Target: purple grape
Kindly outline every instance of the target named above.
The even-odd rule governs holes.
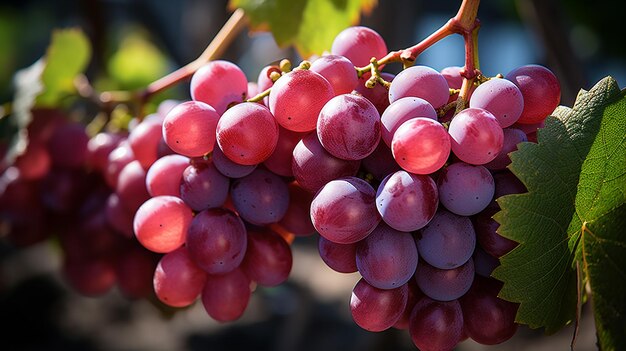
[[[439,175],[437,185],[439,192],[439,201],[451,212],[463,216],[470,216],[478,213],[488,206],[492,200],[495,190],[495,185],[494,180],[490,172],[484,166],[476,166],[461,162],[456,162],[443,169]]]
[[[359,271],[356,264],[356,248],[358,243],[346,244],[340,244],[330,241],[322,236],[319,236],[318,246],[319,254],[323,261],[333,270],[340,273],[351,273]]]
[[[466,217],[459,216],[444,210],[439,210],[429,224],[421,230],[421,236],[417,242],[417,245],[421,258],[430,264],[441,269],[450,269],[458,267],[467,262],[470,258],[474,250],[476,242],[476,235],[470,219]]]
[[[470,288],[474,279],[474,262],[470,259],[464,264],[458,267],[451,269],[438,269],[424,262],[420,262],[415,273],[417,284],[423,293],[432,299],[439,301],[451,301],[457,299],[465,294]]]
[[[228,178],[219,172],[212,161],[206,162],[196,162],[188,166],[182,174],[182,178],[179,183],[181,197],[194,211],[200,211],[211,208],[222,206],[225,202],[228,196],[230,182]]]
[[[257,165],[244,165],[238,164],[232,161],[226,157],[222,151],[219,146],[214,148],[212,156],[213,163],[219,172],[226,176],[230,178],[240,178],[245,176],[251,173],[256,169]]]
[[[264,225],[277,222],[285,215],[289,204],[289,193],[287,185],[280,177],[264,169],[257,169],[248,176],[234,180],[231,187],[231,196],[233,203],[239,214],[246,221],[256,225]]]
[[[409,320],[409,332],[414,345],[423,351],[428,351],[451,350],[462,340],[464,325],[464,318],[460,304],[457,300],[446,302],[434,301],[424,296],[414,307]]]
[[[350,307],[352,316],[357,325],[366,330],[375,332],[386,330],[395,324],[401,316],[406,306],[408,295],[408,288],[406,284],[394,289],[385,290],[374,287],[367,283],[364,279],[360,279],[357,283],[353,290],[350,302]]]
[[[469,107],[474,108],[482,108],[492,113],[497,120],[502,128],[508,127],[515,123],[519,118],[524,107],[524,100],[522,94],[516,85],[509,80],[494,78],[482,84],[477,88],[473,92],[469,102]]]

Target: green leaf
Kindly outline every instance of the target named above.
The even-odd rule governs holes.
[[[230,0],[229,4],[231,8],[243,8],[249,18],[253,29],[258,30],[270,30],[273,34],[276,41],[280,46],[294,45],[301,55],[306,58],[314,54],[321,54],[326,50],[330,50],[333,40],[340,31],[350,26],[358,23],[361,10],[368,11],[376,4],[377,0],[308,0],[304,1],[282,0]]]
[[[577,265],[584,268],[584,280],[590,284],[600,343],[604,349],[623,348],[626,344],[626,230],[626,148],[625,142],[626,134],[626,91],[621,91],[614,79],[607,77],[587,92],[581,91],[573,108],[559,107],[538,134],[538,144],[524,143],[511,156],[511,170],[528,187],[528,193],[505,196],[497,200],[502,210],[493,217],[500,223],[499,234],[521,243],[518,247],[501,259],[501,264],[492,275],[505,283],[500,295],[505,299],[520,303],[516,321],[534,328],[545,327],[547,333],[553,333],[575,319],[577,308]]]
[[[75,29],[65,29],[63,30],[55,30],[52,35],[52,40],[50,45],[47,50],[45,58],[45,67],[41,77],[44,88],[42,95],[38,96],[37,101],[38,106],[55,106],[62,98],[75,92],[74,81],[77,75],[83,72],[91,56],[91,47],[89,41],[82,31]]]

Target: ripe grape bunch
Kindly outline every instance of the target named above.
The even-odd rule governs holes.
[[[354,321],[365,330],[408,329],[414,344],[422,350],[448,350],[467,337],[484,344],[502,343],[516,333],[515,304],[497,298],[501,284],[489,276],[501,257],[517,245],[495,233],[498,225],[491,217],[498,210],[497,197],[527,191],[506,167],[519,142],[536,141],[536,131],[561,100],[557,77],[543,66],[529,65],[513,70],[504,77],[480,78],[465,107],[454,109],[463,80],[463,67],[449,67],[440,72],[425,66],[412,66],[395,75],[380,72],[374,58],[386,56],[387,46],[380,35],[367,27],[351,27],[337,35],[330,53],[291,69],[289,61],[263,68],[256,82],[248,82],[242,70],[230,61],[214,60],[201,68],[191,77],[191,100],[177,104],[166,113],[149,116],[133,128],[128,139],[136,158],[137,182],[133,182],[125,201],[137,203],[133,226],[135,236],[145,248],[163,255],[154,273],[154,289],[159,300],[174,307],[190,306],[199,296],[209,316],[219,321],[233,321],[243,314],[255,285],[274,286],[286,280],[292,267],[291,239],[319,232],[319,254],[329,267],[341,273],[358,272],[363,276],[353,289],[350,305]],[[357,69],[372,63],[371,72]],[[159,155],[160,147],[174,152]]]

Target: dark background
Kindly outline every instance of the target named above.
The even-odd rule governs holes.
[[[27,249],[15,249],[0,239],[0,350],[250,350],[414,350],[406,332],[393,330],[381,333],[367,333],[352,323],[348,306],[351,290],[359,276],[334,273],[323,264],[317,255],[315,238],[296,239],[294,246],[294,270],[289,282],[277,288],[257,290],[243,318],[239,322],[222,325],[210,320],[199,303],[188,309],[174,313],[161,309],[149,301],[128,301],[115,290],[100,298],[81,297],[69,289],[59,274],[60,252],[54,242],[46,242]],[[30,65],[43,55],[53,28],[79,26],[89,35],[95,52],[87,74],[96,87],[102,89],[136,89],[196,58],[230,15],[226,8],[226,1],[72,0],[5,0],[0,5],[0,104],[10,100],[13,92],[11,81],[14,71]],[[479,13],[482,24],[479,38],[481,67],[486,75],[505,74],[513,68],[530,63],[544,64],[556,73],[562,84],[562,104],[571,105],[580,87],[587,89],[604,76],[613,75],[623,86],[626,81],[626,48],[622,37],[626,3],[613,1],[483,0]],[[390,50],[411,46],[440,26],[456,13],[460,1],[381,0],[372,14],[363,18],[361,23],[376,29],[386,40]],[[297,57],[291,49],[278,49],[270,35],[242,33],[223,57],[239,64],[253,82],[264,65],[284,57]],[[485,347],[466,340],[457,350],[563,350],[568,348],[573,330],[570,326],[555,336],[546,337],[540,331],[521,328],[513,339],[499,346]],[[437,69],[463,63],[462,39],[456,36],[444,40],[425,52],[417,61]],[[584,310],[577,350],[595,349],[594,323],[588,305]],[[187,86],[182,84],[163,96],[188,100]]]

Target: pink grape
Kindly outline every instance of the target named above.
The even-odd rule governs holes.
[[[465,294],[470,288],[475,275],[473,259],[469,259],[466,263],[458,267],[450,269],[438,269],[424,262],[420,262],[415,273],[417,284],[421,290],[426,295],[432,299],[439,301],[451,301],[457,299]]]
[[[456,162],[443,169],[440,173],[438,178],[437,185],[439,192],[439,199],[442,205],[451,212],[463,216],[470,216],[478,213],[487,207],[493,198],[495,190],[495,185],[494,180],[490,172],[484,166],[476,166],[461,162]]]
[[[292,166],[293,152],[295,147],[305,134],[303,133],[295,132],[279,127],[279,134],[276,147],[271,155],[262,163],[266,168],[276,174],[282,176],[289,177],[293,176]]]
[[[345,244],[354,243],[367,237],[376,227],[380,221],[380,216],[376,210],[374,189],[367,182],[355,177],[347,177],[331,181],[322,187],[314,197],[310,210],[312,222],[319,233],[327,239],[336,243]]]
[[[289,202],[289,192],[286,183],[278,176],[264,169],[257,169],[248,176],[234,180],[231,187],[231,196],[234,206],[241,217],[248,222],[257,225],[265,225],[277,222],[284,216],[287,210]]]
[[[425,296],[418,287],[415,279],[410,279],[408,283],[407,282],[408,290],[407,305],[399,320],[393,325],[394,328],[401,329],[409,329],[409,321],[411,313],[416,304]]]
[[[402,71],[394,78],[389,89],[389,102],[392,103],[401,98],[406,97],[418,97],[427,101],[435,108],[441,107],[447,103],[449,98],[449,88],[446,79],[438,72],[432,68],[418,65],[407,68]]]
[[[207,273],[198,267],[190,258],[187,248],[183,246],[175,250],[164,255],[159,262],[155,271],[153,284],[156,295],[160,301],[169,306],[174,307],[183,307],[191,305],[199,296],[204,286],[207,279]]]
[[[150,196],[169,195],[180,197],[180,184],[184,170],[189,166],[190,158],[180,155],[167,155],[155,161],[149,169],[146,175],[146,187]]]
[[[461,89],[463,80],[463,76],[459,73],[463,70],[463,67],[457,66],[451,66],[443,68],[440,72],[446,80],[450,89]]]
[[[279,136],[279,132],[278,125],[270,112],[265,106],[250,102],[245,102],[232,107],[221,116],[216,129],[217,141],[221,151],[231,160],[236,163],[243,165],[255,165],[264,161],[270,157],[276,147]]]
[[[265,286],[275,286],[287,280],[289,274],[291,270],[293,260],[290,246],[281,236],[271,231],[265,231],[261,232],[253,231],[249,231],[248,234],[246,255],[240,267],[248,277],[259,284]]]
[[[134,212],[150,197],[146,187],[146,172],[139,161],[135,160],[127,164],[120,172],[116,188],[116,192],[124,205],[129,211]]]
[[[223,274],[231,271],[238,267],[243,260],[246,250],[247,240],[246,229],[242,220],[234,213],[228,210],[219,208],[215,208],[199,212],[193,219],[187,232],[186,241],[190,256],[197,265],[210,274]]]
[[[135,157],[141,164],[144,169],[148,170],[153,163],[157,160],[157,148],[159,143],[162,138],[162,124],[158,121],[146,120],[138,124],[131,132],[128,137],[128,141]]]
[[[463,311],[465,328],[470,338],[479,343],[487,345],[492,345],[501,343],[511,338],[516,332],[518,325],[515,321],[518,305],[514,303],[500,299],[497,296],[503,283],[501,283],[492,278],[476,277],[475,281],[470,290],[461,300],[461,304]]]
[[[469,101],[469,107],[474,108],[481,108],[486,110],[493,114],[502,128],[508,127],[515,123],[519,118],[524,108],[524,100],[522,94],[516,85],[508,80],[504,79],[493,78],[479,86],[474,91]]]
[[[190,85],[191,96],[193,100],[204,102],[214,108],[218,115],[223,114],[231,103],[240,103],[246,98],[247,86],[248,81],[243,71],[237,66],[230,62],[222,60],[215,60],[204,65],[193,74]]]
[[[439,210],[431,221],[421,231],[421,235],[417,243],[418,250],[420,255],[423,260],[436,267],[442,269],[450,269],[458,267],[468,261],[474,251],[476,240],[476,235],[470,219],[466,217],[456,215],[445,210]]]
[[[317,73],[309,70],[296,69],[284,75],[274,83],[269,99],[269,108],[278,123],[283,127],[290,130],[298,132],[305,132],[314,130],[316,126],[318,116],[322,108],[335,94],[331,85],[324,77]]]
[[[384,112],[381,116],[382,132],[382,138],[386,145],[391,147],[393,136],[397,129],[405,122],[410,119],[418,117],[423,117],[437,120],[437,114],[434,108],[426,100],[415,97],[406,97],[394,101]]]
[[[234,321],[242,316],[248,304],[251,295],[250,280],[239,267],[227,273],[219,275],[208,275],[206,283],[203,289],[201,298],[204,307],[210,317],[220,322]]]
[[[182,174],[179,186],[181,197],[186,204],[196,211],[200,211],[211,208],[222,206],[225,202],[228,196],[230,180],[219,172],[212,161],[207,162],[196,162],[186,167]]]
[[[356,248],[359,243],[345,244],[340,244],[330,241],[322,236],[319,236],[318,241],[318,249],[320,256],[327,266],[339,273],[351,273],[359,271],[356,264]]]
[[[110,154],[119,144],[124,138],[119,134],[105,132],[101,132],[92,137],[87,144],[87,158],[86,163],[98,171],[104,173],[108,164],[108,158]],[[29,148],[31,147],[32,141],[29,144]]]
[[[317,122],[317,133],[319,141],[329,153],[338,158],[348,160],[360,160],[372,153],[378,144],[381,134],[381,128],[380,117],[374,105],[362,96],[346,94],[336,96],[326,103],[320,112]]]
[[[459,302],[455,300],[446,302],[435,301],[425,297],[418,301],[412,311],[409,321],[409,332],[414,345],[423,351],[452,350],[462,339],[464,324],[464,317]]]
[[[345,29],[336,36],[332,44],[331,53],[335,55],[342,55],[351,61],[353,65],[359,67],[368,65],[372,57],[379,59],[383,58],[387,53],[387,47],[383,38],[375,31],[369,28],[362,26],[354,26]]]
[[[526,65],[517,68],[508,73],[505,78],[511,81],[518,87],[522,94],[524,102],[524,108],[517,123],[528,124],[532,124],[541,122],[554,111],[559,104],[561,96],[561,91],[559,82],[556,76],[548,68],[538,65]]]
[[[408,295],[408,286],[405,284],[394,289],[383,290],[372,286],[365,281],[365,279],[360,279],[353,289],[350,304],[351,313],[353,318],[357,325],[366,330],[376,332],[386,330],[395,324],[401,316],[406,306]]]
[[[215,133],[220,116],[212,106],[200,101],[188,101],[180,104],[172,109],[167,115],[163,123],[162,131],[163,137],[167,145],[175,152],[190,157],[198,157],[206,154],[212,151],[216,140]]]
[[[296,146],[293,151],[292,170],[294,176],[301,187],[312,193],[316,193],[319,189],[331,180],[346,176],[354,176],[358,171],[360,164],[359,160],[342,160],[333,156],[324,149],[317,137],[316,133],[313,132],[306,135]]]
[[[469,164],[480,165],[487,163],[495,159],[502,149],[504,138],[503,131],[495,117],[489,112],[483,109],[475,108],[468,108],[457,114],[450,123],[448,131],[450,135],[452,152],[461,160]]]
[[[107,184],[112,188],[116,188],[120,172],[127,164],[135,160],[135,157],[130,146],[127,142],[123,141],[108,155],[107,165],[104,174],[105,180]]]
[[[451,146],[450,137],[442,125],[438,122],[428,118],[418,117],[409,120],[403,123],[396,131],[393,138],[391,146],[393,155],[398,164],[405,170],[412,173],[421,174],[429,174],[435,172],[443,166],[449,157]]]
[[[418,253],[413,236],[409,233],[396,230],[381,222],[371,234],[357,244],[356,255],[356,263],[359,271],[365,280],[371,285],[380,289],[389,289],[396,288],[408,282],[414,274],[418,264]]]
[[[184,244],[187,231],[193,219],[193,214],[190,208],[179,198],[172,196],[158,196],[148,200],[138,209],[134,219],[133,227],[137,239],[142,245],[153,252],[164,253],[171,252]]]
[[[324,77],[331,84],[336,95],[347,94],[353,91],[356,87],[359,80],[353,63],[346,57],[339,55],[331,55],[322,56],[315,60],[311,65],[310,70],[318,73]]]
[[[391,174],[384,178],[378,188],[376,197],[377,209],[385,223],[397,230],[407,232],[414,231],[422,228],[427,225],[435,215],[439,201],[436,184],[429,176],[413,174],[402,170]]]
[[[310,212],[310,206],[313,199],[313,195],[302,187],[295,181],[288,184],[289,198],[289,204],[286,212],[282,219],[278,222],[281,227],[297,236],[307,236],[311,235],[316,231],[311,221]]]

